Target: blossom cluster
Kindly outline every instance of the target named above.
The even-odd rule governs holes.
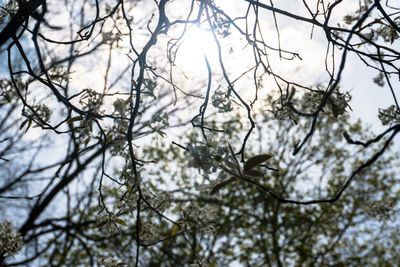
[[[393,104],[386,109],[379,109],[379,113],[378,117],[382,123],[384,125],[400,123],[400,112]]]
[[[170,206],[171,202],[171,198],[169,193],[165,191],[155,194],[151,192],[145,187],[143,187],[141,192],[143,197],[150,206],[158,211],[162,213]],[[122,212],[134,211],[137,208],[138,192],[132,192],[131,192],[121,199],[118,205],[119,210]]]
[[[203,232],[208,233],[215,232],[216,225],[217,211],[216,209],[209,207],[200,207],[197,203],[191,202],[182,209],[182,215],[186,222],[189,222],[194,223],[195,227],[201,228]]]
[[[302,94],[301,98],[297,100],[293,98],[284,95],[277,99],[271,102],[272,111],[276,119],[281,120],[296,120],[297,117],[292,105],[297,102],[299,106],[303,109],[302,112],[315,112],[320,106],[323,100],[326,96],[326,92],[320,88],[316,88],[318,89],[313,91],[308,91]],[[330,93],[325,105],[322,109],[323,111],[327,111],[335,117],[337,117],[344,114],[349,106],[349,103],[351,99],[349,92],[341,93],[338,89]],[[293,96],[295,92],[293,88],[292,95]]]
[[[163,212],[170,206],[171,202],[171,198],[168,192],[162,192],[158,194],[153,194],[151,195],[146,199],[150,205],[151,206],[156,209],[160,212]]]
[[[350,93],[341,93],[337,90],[330,94],[329,98],[327,102],[326,106],[331,113],[336,117],[345,113],[346,109],[350,104],[348,104],[351,99]],[[308,91],[303,94],[301,101],[303,106],[305,106],[313,111],[317,109],[323,100],[324,99],[326,92],[321,91],[313,92]]]
[[[214,107],[218,108],[218,111],[221,112],[228,112],[233,110],[232,103],[227,92],[218,88],[219,89],[215,90],[214,94],[212,97],[212,103]]]
[[[107,213],[103,212],[103,213],[98,214],[96,218],[96,224],[100,229],[101,232],[104,233],[112,234],[117,232],[118,230],[118,228],[116,222],[116,218],[115,214],[111,212]]]
[[[150,220],[146,220],[141,224],[140,239],[147,243],[150,243],[157,242],[161,237],[159,232],[160,226],[156,224]]]
[[[168,117],[169,116],[165,113],[162,113],[158,112],[153,115],[151,120],[150,123],[150,128],[151,128],[155,131],[159,131],[169,126]]]
[[[31,109],[26,109],[25,108],[24,113],[26,116],[35,120],[39,123],[43,122],[41,121],[48,123],[50,120],[52,113],[52,112],[49,107],[48,107],[44,104],[41,104],[37,105],[32,105]]]
[[[219,163],[229,157],[229,151],[226,146],[222,146],[215,141],[210,140],[206,143],[198,141],[194,141],[189,144],[188,149],[191,157],[188,164],[190,168],[191,167],[197,168],[202,170],[205,174],[209,174],[217,171]]]
[[[95,90],[87,88],[86,90],[85,88],[85,92],[81,97],[79,103],[86,109],[91,111],[92,112],[97,113],[101,113],[100,109],[103,104],[103,95],[96,92]]]
[[[19,233],[14,231],[14,228],[11,222],[7,221],[2,221],[0,224],[0,254],[5,255],[3,256],[8,256],[12,255],[16,253],[22,248],[23,242],[22,237]]]
[[[272,113],[274,114],[275,119],[280,120],[285,120],[294,119],[295,115],[293,111],[290,109],[289,104],[287,98],[280,98],[271,102]]]
[[[388,202],[384,200],[379,200],[381,201],[374,201],[370,203],[368,203],[368,208],[365,208],[365,210],[370,217],[376,218],[380,221],[384,220],[385,219],[390,219],[395,212],[396,211],[393,206],[394,202]]]
[[[209,265],[203,261],[197,262],[197,261],[189,265],[189,267],[208,267]]]
[[[106,257],[108,258],[101,258],[98,260],[98,264],[99,266],[110,267],[125,266],[127,265],[121,265],[121,263],[117,262],[119,261],[111,257]]]
[[[7,102],[11,102],[11,99],[18,95],[17,94],[17,93],[15,89],[14,90],[14,86],[13,82],[7,79],[0,79],[0,96],[6,100]],[[14,81],[18,90],[23,90],[25,87],[24,83],[19,79],[15,79]],[[0,99],[0,100],[4,100],[2,99]]]

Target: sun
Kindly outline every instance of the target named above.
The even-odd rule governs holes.
[[[178,53],[175,64],[186,71],[197,71],[206,67],[205,58],[206,56],[209,62],[211,62],[215,60],[218,56],[218,48],[212,33],[211,30],[204,29],[198,26],[194,26],[187,29],[187,30],[182,38],[182,42],[180,47]]]

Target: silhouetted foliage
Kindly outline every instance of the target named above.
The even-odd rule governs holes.
[[[248,0],[233,1],[191,0],[119,1],[81,0],[9,0],[1,2],[0,19],[0,46],[2,73],[0,84],[0,148],[1,180],[0,261],[2,265],[121,266],[192,264],[196,266],[226,264],[238,261],[248,265],[372,264],[387,265],[398,261],[395,252],[398,242],[388,221],[396,210],[397,181],[391,170],[397,166],[389,149],[400,129],[399,106],[395,90],[399,75],[399,8],[389,1],[368,0],[351,3],[343,1],[298,1],[290,4],[281,2]],[[391,95],[391,106],[380,106],[376,113],[385,129],[379,134],[364,130],[366,126],[348,119],[352,94],[342,83],[349,62],[358,57],[359,68],[374,70],[376,76],[364,78]],[[371,216],[382,220],[382,228],[367,232]]]

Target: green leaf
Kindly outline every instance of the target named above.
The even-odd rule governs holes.
[[[73,117],[67,120],[68,123],[71,123],[76,121],[83,120],[82,116],[77,116]]]
[[[258,177],[257,176],[259,177],[264,175],[265,174],[257,170],[249,169],[251,170],[246,170],[244,173],[244,175],[254,176]]]
[[[32,119],[29,119],[28,125],[26,131],[24,132],[27,132],[31,126],[32,124]]]
[[[272,157],[274,155],[268,154],[260,154],[248,159],[244,165],[244,170],[245,172],[258,165],[261,163],[266,161]]]
[[[106,138],[106,144],[110,144],[113,138],[113,135],[108,135]]]
[[[90,136],[86,138],[83,142],[84,145],[86,146],[89,142],[91,138],[90,137]]]
[[[28,125],[25,131],[26,132],[28,131],[32,124],[32,120],[30,119],[25,120],[22,124],[21,124],[19,128],[21,130],[28,122]]]
[[[118,218],[114,220],[116,221],[115,222],[125,226],[127,226],[127,223],[123,220]]]
[[[335,118],[339,118],[338,117],[340,114],[340,109],[337,105],[333,104],[332,105],[332,112]]]
[[[157,191],[157,190],[156,186],[152,183],[149,183],[149,185],[153,191]]]
[[[9,103],[11,102],[11,98],[9,94],[7,93],[6,93],[3,95]]]
[[[132,187],[128,185],[126,185],[127,190],[130,194],[131,196],[134,192],[135,193]]]
[[[176,224],[175,224],[172,229],[171,234],[173,236],[176,234],[179,229],[179,226]]]
[[[164,138],[167,134],[164,132],[160,130],[159,130],[156,132]]]
[[[21,130],[26,124],[29,120],[28,119],[26,120],[20,125],[19,129]]]
[[[397,33],[396,29],[395,29],[391,27],[390,30],[390,42],[392,45],[394,41],[399,38],[399,35]]]
[[[237,177],[235,176],[230,177],[229,179],[225,180],[218,184],[213,187],[210,193],[210,195],[212,195],[216,193],[222,188],[227,185],[235,181],[236,179],[237,181]]]
[[[121,107],[123,108],[130,103],[130,98],[127,98],[123,103],[122,101]]]

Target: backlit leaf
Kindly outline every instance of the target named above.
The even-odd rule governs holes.
[[[125,226],[127,226],[127,223],[123,220],[118,218],[114,220],[116,221],[115,222]]]
[[[113,135],[108,135],[106,138],[106,144],[112,143],[111,142],[113,138]]]
[[[27,132],[30,128],[32,124],[32,119],[29,119],[28,124],[28,125],[25,132]]]
[[[20,130],[25,126],[28,121],[29,120],[25,120],[20,126],[19,128]]]
[[[176,224],[175,224],[172,229],[171,234],[172,236],[176,234],[179,229],[179,226]]]
[[[254,176],[258,177],[256,176],[261,176],[265,175],[261,172],[257,170],[250,169],[244,172],[244,175]]]
[[[225,180],[218,184],[213,187],[210,193],[210,195],[212,195],[219,191],[220,189],[238,179],[237,178],[236,176],[235,176],[230,177],[229,179]]]
[[[5,97],[8,102],[11,102],[11,98],[9,94],[7,93],[6,92],[3,96]]]
[[[73,117],[67,120],[68,123],[71,123],[76,121],[83,120],[83,117],[79,116],[74,116],[76,117]]]
[[[270,154],[260,154],[253,157],[246,161],[246,162],[244,165],[244,170],[247,171],[256,166],[266,161],[272,157],[272,155]]]

